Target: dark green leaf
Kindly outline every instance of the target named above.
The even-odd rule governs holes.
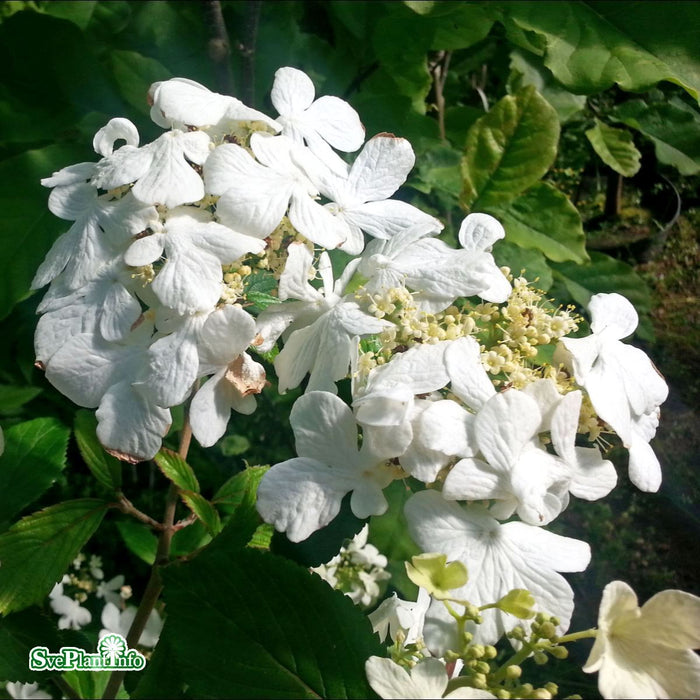
[[[42,390],[38,387],[24,386],[0,385],[0,412],[5,413],[13,413],[22,406],[40,394]]]
[[[98,527],[107,509],[107,503],[94,499],[79,499],[58,504],[37,512],[22,519],[0,537],[0,612],[6,614],[40,602],[45,598],[76,556]]]
[[[637,173],[641,166],[641,155],[634,144],[632,135],[627,129],[614,128],[595,118],[595,125],[584,133],[596,152],[606,165],[625,177],[631,177]]]
[[[364,674],[364,663],[371,654],[383,655],[383,649],[372,632],[366,616],[347,598],[301,567],[281,558],[251,549],[233,551],[217,546],[216,541],[187,566],[174,566],[164,573],[166,602],[169,613],[161,637],[171,652],[179,673],[187,680],[190,694],[201,697],[298,698],[366,698],[372,695]],[[164,697],[171,689],[167,686],[162,689],[150,673],[168,674],[167,666],[154,664],[153,671],[147,668],[142,683],[151,697]],[[138,698],[146,695],[139,686],[131,697]]]
[[[40,418],[12,426],[5,431],[5,450],[0,459],[0,522],[10,521],[14,516],[44,493],[54,482],[65,466],[69,430],[55,418]]]
[[[460,203],[467,209],[478,212],[493,207],[503,206],[540,179],[548,170],[555,158],[559,135],[559,123],[556,112],[532,86],[526,86],[515,94],[504,97],[471,127],[467,137],[465,153],[462,163],[463,190]]]
[[[651,139],[654,144],[656,156],[660,162],[676,167],[682,175],[693,175],[700,172],[700,113],[677,98],[672,98],[667,101],[648,104],[641,99],[627,101],[614,108],[611,115],[613,119],[618,119]]]
[[[564,194],[548,183],[539,182],[505,206],[491,209],[490,212],[500,220],[506,231],[506,240],[522,247],[539,250],[551,260],[559,262],[570,260],[581,264],[589,259],[585,247],[585,237],[579,212]]]
[[[79,450],[85,462],[92,473],[99,482],[112,491],[117,490],[121,487],[121,465],[120,461],[108,454],[104,449],[97,438],[96,433],[97,421],[93,411],[79,410],[76,414],[74,425],[74,431]]]
[[[180,489],[191,491],[198,493],[200,489],[198,481],[192,469],[180,455],[173,451],[163,447],[155,456],[154,460],[162,473]]]
[[[58,2],[50,2],[44,4],[43,9],[46,13],[54,17],[67,20],[78,26],[81,30],[85,30],[90,22],[96,7],[98,3],[92,0],[68,1],[64,1]]]
[[[147,114],[151,111],[148,102],[148,91],[152,83],[169,79],[172,75],[169,70],[156,60],[142,55],[134,51],[114,50],[110,52],[109,57],[112,73],[121,93],[127,102],[141,112]]]
[[[135,520],[120,520],[115,523],[122,538],[130,551],[141,559],[146,563],[150,565],[154,564],[158,542],[157,538],[151,529],[146,525]]]
[[[508,266],[515,277],[522,275],[539,289],[545,291],[549,290],[553,280],[552,271],[543,254],[537,250],[524,248],[502,239],[494,245],[493,254],[498,266]]]

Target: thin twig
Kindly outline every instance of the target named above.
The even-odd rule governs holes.
[[[208,54],[215,67],[217,86],[218,90],[225,94],[233,94],[234,84],[230,62],[230,45],[226,25],[224,20],[220,0],[202,0],[208,30],[210,37],[208,44]]]
[[[444,142],[447,142],[445,126],[445,109],[444,88],[446,81],[451,56],[451,52],[447,51],[440,51],[437,56],[435,62],[429,67],[433,78],[433,82],[435,99],[438,116],[438,123],[440,139]]]
[[[123,493],[117,491],[118,502],[110,506],[117,508],[122,512],[131,516],[155,530],[159,531],[163,531],[163,525],[151,517],[136,508],[126,497]]]

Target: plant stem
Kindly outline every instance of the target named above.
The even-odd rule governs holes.
[[[604,209],[604,217],[612,219],[619,217],[621,208],[623,188],[623,179],[622,175],[610,169],[607,178],[606,193],[606,197]]]
[[[234,85],[230,62],[230,45],[226,26],[223,16],[220,0],[202,0],[207,26],[210,36],[208,44],[208,54],[215,66],[217,85],[219,91],[225,94],[233,94]]]
[[[242,57],[243,63],[243,82],[241,99],[250,107],[255,107],[255,55],[259,22],[261,9],[261,0],[249,0],[247,3],[245,24],[243,41],[239,42],[238,47]]]
[[[118,502],[114,506],[122,512],[131,516],[155,530],[162,531],[163,525],[151,517],[136,508],[126,497],[122,492],[117,492]]]
[[[57,676],[52,678],[53,683],[61,690],[62,695],[72,700],[79,700],[81,697],[79,693],[73,688],[73,686],[60,676]]]
[[[162,591],[163,587],[161,575],[161,569],[169,560],[171,541],[176,528],[175,523],[175,515],[178,502],[179,490],[175,484],[171,483],[167,493],[164,514],[162,523],[158,524],[161,529],[154,564],[140,604],[126,638],[128,648],[134,648],[138,643],[149,618]],[[124,677],[126,671],[113,671],[102,696],[104,700],[116,697]],[[193,437],[187,411],[180,437],[180,443],[178,453],[185,460]]]
[[[597,636],[597,628],[592,628],[581,632],[571,633],[555,639],[554,641],[558,644],[565,643],[581,640],[579,639],[594,638]]]

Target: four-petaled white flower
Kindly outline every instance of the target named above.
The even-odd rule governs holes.
[[[58,625],[58,629],[71,629],[78,630],[91,622],[92,618],[90,611],[82,607],[78,601],[70,597],[63,594],[63,583],[59,582],[54,587],[49,595],[49,600],[52,610],[59,616]]]
[[[700,598],[679,590],[667,590],[656,594],[640,608],[635,593],[629,585],[621,581],[614,581],[605,586],[599,612],[596,640],[583,670],[589,673],[598,672],[598,686],[603,698],[696,698],[700,689],[700,659],[693,649],[700,648]]]
[[[103,609],[101,616],[101,622],[103,626],[99,634],[99,640],[110,634],[119,634],[126,639],[138,609],[134,606],[129,606],[122,611],[115,604],[108,602]],[[136,644],[152,649],[157,643],[164,623],[156,609],[152,609],[140,638]]]
[[[359,519],[384,513],[388,506],[382,491],[395,477],[395,471],[387,461],[399,454],[405,446],[401,431],[391,434],[383,434],[381,440],[374,440],[371,432],[363,436],[362,446],[358,449],[357,425],[350,408],[338,397],[327,392],[313,391],[299,398],[292,409],[290,419],[296,441],[297,457],[275,465],[264,475],[258,490],[257,508],[264,520],[286,534],[291,541],[297,542],[305,539],[314,532],[331,522],[340,511],[341,501],[347,493],[352,492],[350,504],[353,512]]]

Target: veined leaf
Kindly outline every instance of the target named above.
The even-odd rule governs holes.
[[[526,86],[513,95],[505,96],[471,127],[467,136],[465,153],[461,166],[463,188],[460,203],[466,209],[477,212],[504,205],[535,183],[547,172],[555,159],[560,129],[556,112],[532,86]]]
[[[628,91],[642,91],[665,79],[680,85],[697,99],[700,93],[700,63],[697,50],[698,9],[695,3],[676,3],[670,13],[668,3],[658,2],[641,3],[619,1],[613,2],[590,1],[528,2],[507,2],[501,4],[508,21],[512,21],[524,32],[541,36],[544,41],[544,62],[559,82],[572,92],[586,94],[603,91],[615,84]]]
[[[564,194],[548,183],[539,182],[504,207],[493,208],[488,211],[500,220],[506,231],[506,240],[525,248],[541,250],[550,260],[561,262],[570,260],[581,264],[589,259],[585,246],[585,237],[579,212]]]
[[[364,663],[370,655],[384,653],[365,616],[349,599],[303,568],[287,560],[252,549],[233,551],[216,545],[217,540],[188,565],[171,567],[164,573],[166,602],[169,614],[160,638],[189,685],[189,693],[199,697],[298,698],[364,698],[372,696],[364,672]],[[142,681],[145,694],[138,686],[131,697],[159,697],[160,689],[152,673],[168,674],[170,670],[159,662],[160,644]]]
[[[653,142],[657,158],[660,162],[676,167],[682,175],[693,175],[700,172],[700,113],[676,97],[666,101],[649,104],[642,99],[630,100],[615,107],[610,117],[618,119],[625,124],[639,131]]]
[[[51,486],[65,466],[69,430],[56,419],[50,418],[39,418],[12,426],[5,431],[5,450],[0,459],[0,522],[8,522],[24,508],[35,500]]]
[[[641,155],[633,142],[632,134],[627,130],[612,127],[596,119],[594,127],[585,132],[586,136],[596,152],[603,162],[618,173],[626,177],[631,177],[639,171]]]
[[[177,486],[181,489],[198,493],[200,489],[198,481],[190,465],[179,455],[175,452],[166,448],[162,448],[156,455],[154,460],[163,474]]]
[[[47,595],[98,527],[108,507],[106,502],[95,499],[80,499],[57,504],[32,514],[22,519],[0,537],[0,612],[6,614],[41,602]]]
[[[222,526],[219,514],[213,505],[198,493],[184,491],[179,494],[183,501],[198,518],[212,535],[217,535],[222,530]]]

